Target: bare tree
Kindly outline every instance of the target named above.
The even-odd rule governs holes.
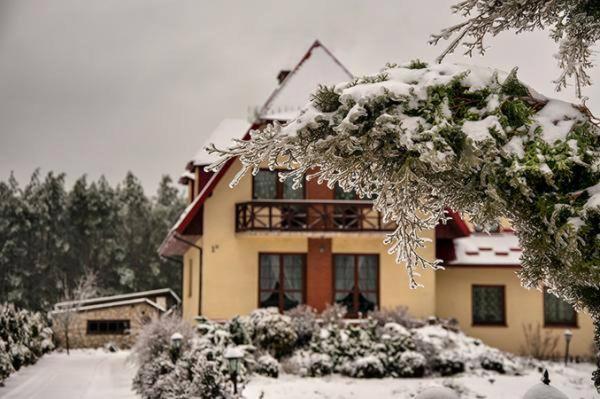
[[[581,98],[581,88],[592,84],[588,72],[594,65],[592,61],[592,46],[600,40],[600,2],[594,0],[463,0],[453,6],[452,11],[463,16],[465,21],[443,29],[440,33],[432,35],[431,44],[437,44],[441,39],[450,40],[449,45],[438,58],[440,62],[448,54],[452,53],[462,44],[466,49],[465,54],[471,56],[474,51],[484,54],[486,49],[484,42],[485,36],[495,36],[504,31],[513,30],[518,33],[540,29],[549,29],[551,38],[560,45],[556,57],[563,73],[554,81],[557,91],[567,86],[567,79],[575,78],[577,96]]]
[[[71,290],[67,287],[65,287],[61,302],[55,305],[55,309],[52,313],[53,319],[63,335],[65,342],[65,347],[68,355],[70,349],[69,336],[72,324],[84,301],[93,297],[97,294],[97,277],[95,272],[91,271],[87,271],[78,282],[75,288]]]

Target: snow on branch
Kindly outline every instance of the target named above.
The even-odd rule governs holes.
[[[432,35],[430,43],[435,45],[441,40],[450,40],[449,44],[438,58],[439,63],[449,54],[454,52],[461,44],[465,47],[465,54],[471,56],[474,51],[484,54],[486,49],[484,39],[488,36],[495,36],[504,31],[513,30],[517,33],[547,28],[551,30],[550,37],[560,45],[556,57],[562,73],[555,81],[557,91],[566,87],[568,78],[575,78],[577,96],[581,98],[581,88],[592,84],[588,71],[593,67],[592,56],[592,47],[600,38],[600,2],[593,0],[506,0],[502,1],[492,0],[464,0],[453,6],[451,11],[464,17],[466,21],[444,29],[440,33]]]

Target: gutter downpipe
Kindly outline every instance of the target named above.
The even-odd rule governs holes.
[[[203,277],[203,261],[202,257],[203,253],[203,248],[190,241],[187,240],[179,236],[177,232],[172,236],[177,240],[193,247],[199,250],[199,290],[198,311],[198,315],[201,316],[202,314],[202,299]]]

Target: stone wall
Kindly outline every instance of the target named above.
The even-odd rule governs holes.
[[[71,348],[96,348],[101,347],[108,343],[114,343],[120,348],[129,348],[134,344],[137,336],[143,325],[160,316],[160,310],[144,302],[128,305],[123,305],[79,312],[75,314],[69,328],[69,342]],[[130,331],[125,334],[87,334],[87,324],[88,320],[130,320]],[[59,323],[54,322],[53,327],[58,344],[63,348],[65,339],[64,332]]]

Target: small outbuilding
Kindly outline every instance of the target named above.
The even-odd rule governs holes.
[[[56,303],[51,314],[55,334],[61,346],[65,346],[65,325],[68,325],[69,348],[96,348],[111,343],[116,345],[120,348],[126,348],[132,345],[143,326],[165,314],[171,313],[179,307],[181,300],[171,289],[167,288],[141,292],[88,299],[80,301],[72,301]],[[64,323],[65,317],[69,321]]]

